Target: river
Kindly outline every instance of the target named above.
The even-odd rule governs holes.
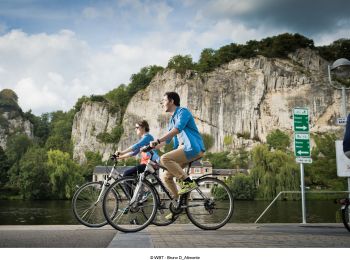
[[[61,225],[78,224],[72,212],[70,201],[6,201],[2,200],[0,203],[0,225]],[[259,221],[259,223],[302,223],[301,210],[301,201],[277,201],[266,213]],[[341,222],[339,210],[339,205],[335,204],[333,200],[311,200],[306,202],[307,223],[332,223]],[[270,201],[235,201],[233,218],[229,222],[236,223],[253,223],[266,208]],[[183,216],[175,223],[188,223],[187,216]]]

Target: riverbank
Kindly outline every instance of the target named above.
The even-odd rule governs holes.
[[[5,225],[72,225],[79,224],[76,220],[72,212],[72,208],[71,201],[0,201],[0,224]],[[259,223],[301,223],[301,201],[276,201],[273,205],[259,221]],[[332,200],[322,201],[321,200],[313,201],[307,200],[306,205],[307,223],[341,223],[340,210],[340,206]],[[271,202],[269,201],[235,201],[233,218],[232,216],[230,223],[254,223],[255,221]],[[185,214],[182,214],[175,224],[188,224],[189,220]]]

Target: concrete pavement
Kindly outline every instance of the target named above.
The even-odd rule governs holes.
[[[59,225],[55,226],[0,226],[0,247],[4,248],[13,247],[70,247],[96,248],[99,247],[122,248],[238,248],[302,248],[306,247],[311,248],[346,248],[350,247],[350,233],[340,223],[332,224],[325,224],[228,224],[219,230],[211,231],[202,230],[191,224],[174,224],[164,227],[158,227],[152,225],[141,231],[136,233],[124,233],[118,232],[109,226],[97,229],[93,229],[78,225],[63,226]]]

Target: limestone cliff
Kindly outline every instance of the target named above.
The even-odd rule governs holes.
[[[160,103],[165,91],[177,91],[181,97],[181,106],[188,107],[194,116],[200,132],[210,134],[214,139],[214,145],[211,151],[221,151],[227,148],[250,147],[256,141],[266,141],[267,134],[272,130],[277,128],[292,134],[292,107],[309,107],[311,122],[311,132],[320,132],[339,129],[335,124],[336,119],[339,115],[340,101],[340,93],[330,87],[327,80],[327,61],[323,60],[316,52],[308,49],[302,49],[290,55],[289,59],[267,58],[261,56],[249,59],[236,59],[210,73],[200,75],[190,70],[184,75],[177,74],[174,70],[166,70],[156,75],[152,81],[146,89],[138,92],[131,100],[123,118],[124,133],[118,145],[118,149],[124,149],[137,140],[133,127],[137,120],[142,119],[148,120],[153,136],[158,137],[166,132],[166,127],[169,117],[162,110]],[[116,119],[111,119],[107,112],[102,113],[101,107],[97,104],[87,104],[76,116],[73,127],[74,153],[76,158],[81,157],[83,149],[87,148],[102,152],[104,156],[112,150],[111,146],[98,143],[90,133],[92,125],[98,125],[100,121],[103,129],[108,121],[108,127],[112,127]],[[89,115],[87,106],[91,107]]]
[[[32,139],[34,137],[33,132],[33,127],[32,123],[24,118],[19,114],[15,112],[9,111],[7,112],[2,112],[0,115],[0,145],[5,151],[8,138],[8,136],[14,133],[21,133],[25,134],[30,138]]]
[[[81,163],[85,161],[85,152],[88,151],[98,152],[106,159],[110,154],[114,152],[115,144],[106,144],[97,139],[98,134],[103,133],[110,133],[117,123],[120,118],[120,114],[117,113],[115,114],[109,112],[107,104],[98,102],[85,102],[82,106],[79,112],[75,115],[72,128],[72,139],[74,147],[73,150],[73,158]]]

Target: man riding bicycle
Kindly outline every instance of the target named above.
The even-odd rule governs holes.
[[[168,129],[169,132],[155,141],[150,142],[150,146],[156,149],[158,149],[166,144],[165,143],[169,144],[173,138],[174,146],[174,150],[164,154],[159,161],[167,168],[163,177],[164,182],[176,200],[181,195],[186,193],[196,188],[197,184],[193,181],[184,173],[183,168],[190,162],[202,157],[205,151],[203,140],[200,134],[190,111],[186,108],[180,106],[180,96],[175,92],[166,92],[162,101],[162,105],[165,111],[166,112],[171,114],[171,118],[169,122]],[[174,181],[174,177],[181,181],[180,184],[181,189],[178,191]]]

